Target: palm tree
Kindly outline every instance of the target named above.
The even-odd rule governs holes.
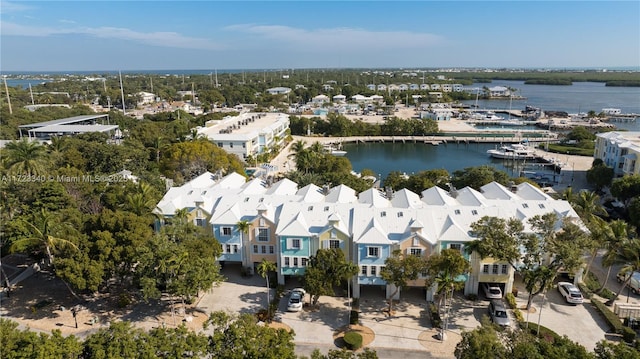
[[[41,174],[44,173],[44,155],[46,151],[45,147],[34,141],[24,140],[8,142],[5,147],[5,156],[6,165],[10,172],[18,174],[23,174],[28,176]]]
[[[302,140],[298,140],[291,144],[291,148],[290,149],[291,153],[287,156],[290,158],[296,158],[298,154],[299,154],[305,150],[305,142]]]
[[[237,230],[240,232],[241,236],[241,244],[243,248],[246,248],[245,241],[245,235],[249,233],[250,227],[250,223],[246,220],[241,220],[236,223]],[[243,259],[246,258],[243,251]]]
[[[263,258],[260,264],[258,265],[257,270],[260,276],[266,279],[267,293],[267,302],[266,302],[268,312],[270,309],[270,290],[269,277],[269,273],[276,271],[277,268],[276,263],[267,260],[267,259]]]
[[[606,303],[608,305],[612,305],[619,296],[623,289],[626,288],[630,281],[632,276],[631,274],[636,271],[640,271],[640,239],[636,238],[628,239],[622,242],[614,252],[606,264],[622,264],[621,273],[628,274],[625,280],[615,296]]]
[[[61,236],[69,233],[70,229],[66,227],[62,221],[54,214],[43,209],[30,221],[22,221],[29,229],[31,236],[19,239],[13,242],[10,248],[11,252],[24,250],[28,248],[39,247],[44,250],[47,260],[47,266],[52,267],[54,260],[54,253],[60,248],[71,248],[78,250],[77,246],[68,239],[61,238]]]
[[[623,242],[629,239],[629,234],[634,230],[623,220],[616,220],[608,223],[608,230],[606,234],[604,245],[606,252],[604,253],[602,262],[607,268],[607,273],[604,282],[597,292],[600,292],[605,289],[611,270],[613,262],[616,256],[616,252]]]
[[[601,216],[607,216],[607,213],[605,209],[600,203],[600,198],[595,192],[589,191],[581,191],[579,195],[575,197],[575,201],[572,203],[574,208],[582,220],[588,225],[598,217]]]

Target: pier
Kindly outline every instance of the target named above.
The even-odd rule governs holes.
[[[420,143],[434,145],[453,143],[519,143],[523,141],[527,141],[531,143],[542,143],[550,140],[555,141],[556,137],[545,132],[477,132],[473,133],[449,133],[437,134],[426,136],[364,136],[342,137],[307,137],[295,136],[296,139],[301,139],[308,143],[319,142],[323,144],[365,143]]]

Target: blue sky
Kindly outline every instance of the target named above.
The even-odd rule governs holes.
[[[640,66],[640,1],[407,1],[90,1],[0,1],[0,71],[80,71],[105,70],[218,69],[393,67],[521,67],[566,68],[581,67],[602,68]]]

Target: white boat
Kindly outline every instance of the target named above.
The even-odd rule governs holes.
[[[513,144],[501,146],[496,149],[491,149],[486,152],[493,158],[504,159],[525,160],[532,159],[536,159],[535,150],[520,143],[517,144]]]
[[[345,156],[347,153],[346,151],[342,150],[341,145],[339,145],[339,144],[335,146],[332,144],[327,144],[326,143],[325,148],[331,155],[339,157]]]

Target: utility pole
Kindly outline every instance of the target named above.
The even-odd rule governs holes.
[[[121,71],[119,70],[120,87],[121,89],[122,105],[123,115],[126,115],[126,110],[125,99],[124,95],[123,84],[122,80]]]
[[[4,77],[4,82],[7,99],[8,107],[9,105],[9,113],[12,114],[12,109],[10,100],[10,96],[9,94],[7,82],[6,75]]]

